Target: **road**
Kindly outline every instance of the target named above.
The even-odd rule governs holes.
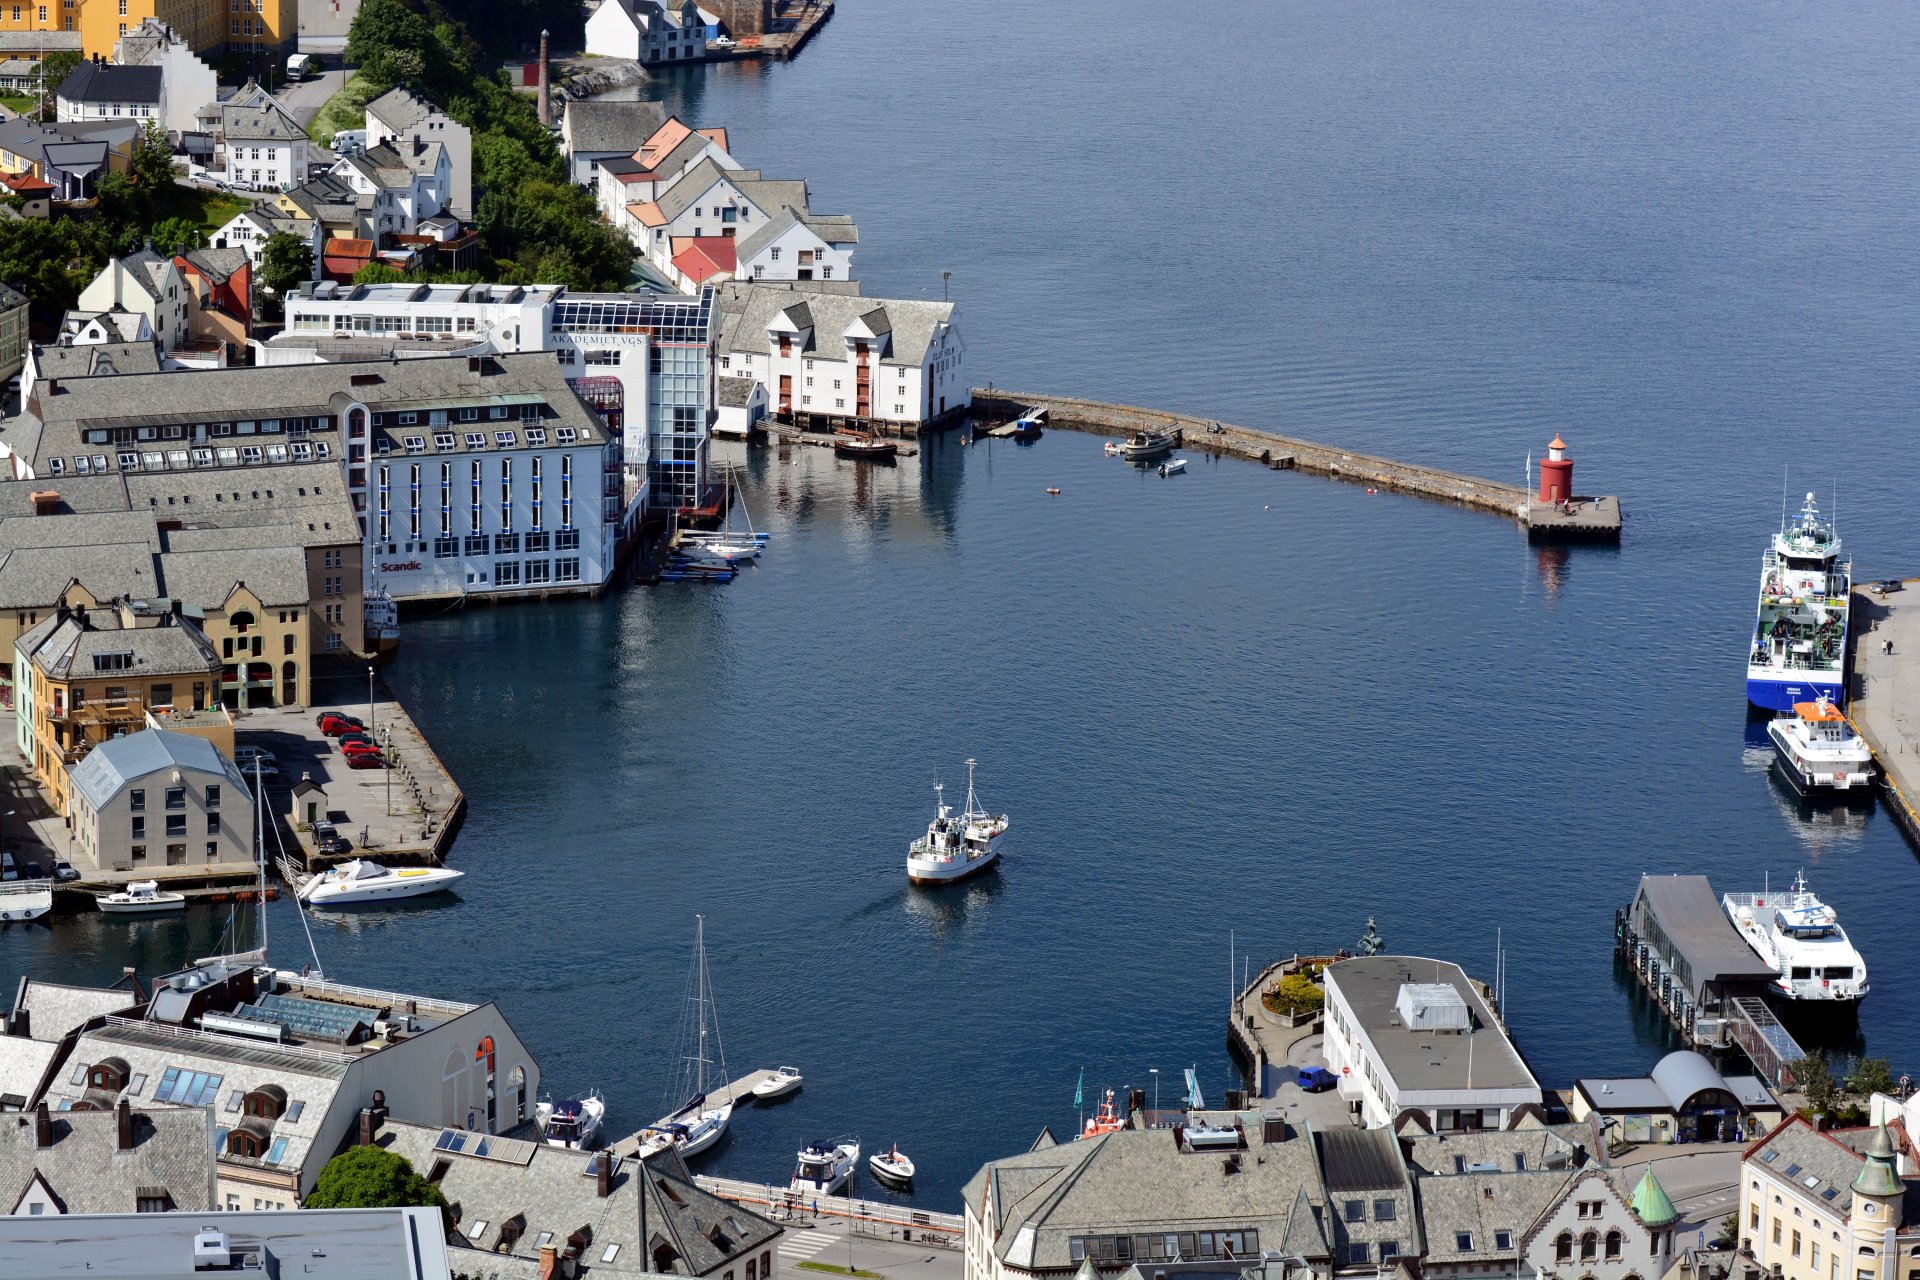
[[[323,105],[344,83],[346,72],[341,69],[330,69],[311,79],[283,87],[276,96],[282,104],[303,127],[309,126]]]

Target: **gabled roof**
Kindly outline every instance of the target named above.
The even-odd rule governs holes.
[[[235,794],[250,795],[244,775],[206,738],[164,730],[146,729],[104,742],[94,748],[69,772],[72,786],[96,812],[107,807],[121,791],[153,775],[178,769],[222,779],[239,790]]]
[[[724,237],[673,237],[673,265],[696,284],[701,284],[717,276],[731,278],[737,267],[737,260],[733,239]]]
[[[104,62],[84,61],[62,81],[57,90],[57,97],[71,102],[88,103],[123,103],[157,105],[161,99],[162,72],[159,66],[123,66]]]
[[[709,156],[702,159],[659,193],[655,202],[667,221],[671,222],[702,199],[718,183],[726,181],[736,186],[750,174],[757,178],[758,171],[727,170]]]
[[[100,669],[93,660],[98,657],[130,653],[144,676],[197,675],[219,670],[221,659],[197,627],[174,621],[152,626],[121,627],[118,612],[110,605],[92,609],[74,609],[69,616],[52,615],[24,633],[16,643],[17,650],[31,659],[35,666],[55,680],[92,679]]]
[[[306,132],[283,110],[276,106],[266,107],[225,106],[221,109],[220,130],[228,140],[261,141],[286,141],[308,138]]]
[[[391,129],[398,131],[439,112],[433,103],[414,95],[404,88],[397,87],[367,103],[364,114],[369,118],[377,119]]]
[[[579,98],[568,101],[563,122],[563,131],[570,152],[574,154],[607,153],[631,153],[640,142],[652,134],[666,119],[665,107],[654,101],[608,101],[595,98]]]
[[[210,1211],[216,1207],[209,1113],[201,1108],[158,1107],[133,1112],[133,1149],[118,1151],[118,1116],[111,1111],[63,1112],[51,1117],[52,1146],[37,1147],[37,1127],[32,1117],[11,1116],[0,1128],[0,1199],[11,1212],[37,1177],[68,1214],[133,1213],[145,1188],[164,1188],[180,1211]]]
[[[34,1040],[56,1042],[94,1018],[127,1011],[141,1003],[141,996],[125,987],[88,987],[44,981],[22,976],[15,996],[13,1013],[28,1013],[29,1032]]]
[[[784,316],[795,329],[811,329],[811,349],[841,357],[849,328],[858,320],[877,332],[883,325],[891,336],[880,356],[881,364],[921,366],[940,326],[951,322],[956,307],[950,302],[861,297],[850,282],[844,289],[830,289],[813,282],[759,282],[733,281],[717,286],[721,328],[720,351],[765,354],[769,330]]]
[[[75,345],[35,346],[35,367],[40,379],[86,377],[161,372],[162,367],[157,349],[152,339],[136,339]],[[97,318],[110,328],[125,332],[126,328],[119,317],[104,313]]]
[[[53,607],[76,582],[95,599],[108,599],[125,592],[147,597],[158,594],[152,547],[144,542],[118,542],[97,545],[14,547],[0,554],[0,608],[41,610]],[[40,517],[66,524],[91,522],[89,516]]]

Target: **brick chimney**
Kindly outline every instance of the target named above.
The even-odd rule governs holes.
[[[539,1280],[548,1280],[556,1274],[557,1249],[552,1245],[542,1247],[539,1251],[539,1263],[538,1274]]]
[[[378,1109],[370,1106],[359,1111],[358,1123],[357,1146],[374,1146],[375,1137],[382,1122],[382,1117]]]
[[[542,28],[539,47],[538,118],[543,126],[552,127],[550,43],[550,32]]]
[[[596,1155],[596,1189],[598,1198],[605,1199],[609,1197],[612,1189],[612,1174],[613,1160],[611,1152],[602,1151]]]
[[[53,1147],[52,1125],[47,1103],[43,1101],[36,1106],[34,1119],[36,1139],[36,1148],[44,1150]]]
[[[134,1145],[133,1126],[133,1118],[129,1102],[122,1096],[116,1107],[116,1149],[122,1151],[132,1150]]]

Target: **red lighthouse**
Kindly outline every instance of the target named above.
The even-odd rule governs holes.
[[[1572,483],[1573,461],[1567,454],[1567,447],[1561,436],[1557,435],[1548,447],[1548,455],[1540,461],[1540,477],[1538,500],[1544,503],[1553,504],[1568,500],[1573,496]]]

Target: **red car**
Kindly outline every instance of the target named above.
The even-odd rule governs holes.
[[[341,751],[349,758],[360,755],[367,755],[380,756],[380,750],[375,744],[362,740],[350,740],[342,739],[341,744]]]
[[[346,765],[352,769],[376,769],[385,767],[384,758],[376,751],[349,753],[346,758]]]
[[[357,718],[334,712],[325,712],[317,717],[318,726],[325,735],[335,737],[348,733],[365,731],[366,725]]]

